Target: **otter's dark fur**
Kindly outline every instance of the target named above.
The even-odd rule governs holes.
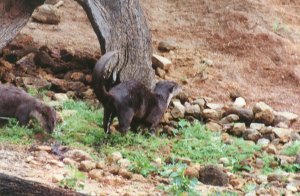
[[[99,101],[103,104],[104,110],[103,126],[106,133],[109,133],[110,125],[114,117],[117,117],[119,121],[119,131],[124,134],[128,131],[130,126],[135,131],[139,125],[142,124],[151,128],[155,128],[159,122],[167,108],[172,97],[180,91],[179,85],[174,82],[168,81],[161,81],[156,84],[153,91],[150,90],[140,82],[133,80],[126,81],[118,84],[115,86],[111,87],[112,78],[105,79],[106,66],[110,63],[110,59],[117,53],[114,52],[108,52],[96,63],[93,73],[93,87]]]
[[[56,124],[56,113],[54,109],[46,105],[37,99],[33,97],[28,94],[23,90],[13,86],[9,85],[0,84],[0,118],[16,118],[21,125],[27,125],[31,118],[35,118],[48,133],[52,132]]]

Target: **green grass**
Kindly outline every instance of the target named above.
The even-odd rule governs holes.
[[[284,149],[283,149],[282,153],[288,156],[295,156],[300,153],[300,141],[294,141],[291,145]]]

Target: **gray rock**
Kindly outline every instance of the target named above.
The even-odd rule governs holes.
[[[244,98],[240,97],[236,98],[233,104],[234,107],[237,107],[242,108],[246,106],[246,102]]]
[[[262,134],[267,134],[274,133],[272,132],[273,128],[274,127],[269,126],[267,127],[263,127],[258,131]]]
[[[185,108],[181,103],[179,100],[174,100],[173,103],[174,107],[171,111],[171,116],[172,114],[173,118],[177,119],[179,118],[183,118],[185,114]]]
[[[162,69],[159,67],[158,66],[155,70],[155,74],[161,78],[164,79],[166,74],[166,71]]]
[[[78,162],[80,162],[86,160],[92,160],[91,156],[86,152],[85,151],[74,149],[76,150],[70,150],[65,153],[64,156],[74,160]]]
[[[220,122],[222,124],[227,124],[231,123],[236,122],[239,120],[239,116],[235,114],[231,114],[221,119]]]
[[[165,52],[170,52],[168,51],[176,49],[176,43],[175,41],[167,40],[168,41],[163,41],[159,42],[158,47],[159,50]]]
[[[153,54],[152,59],[153,68],[156,69],[158,67],[166,71],[169,70],[172,65],[172,62],[168,59],[159,55]]]
[[[262,138],[257,141],[257,145],[264,147],[266,147],[270,142],[271,141],[265,138]]]
[[[293,113],[287,112],[275,112],[275,117],[282,120],[282,122],[286,122],[287,121],[292,122],[296,121],[299,117],[299,115]]]
[[[195,115],[199,115],[201,111],[200,106],[195,104],[196,105],[191,105],[190,103],[186,102],[185,103],[185,110],[187,114],[197,116]]]
[[[39,22],[47,24],[58,24],[60,21],[60,17],[58,9],[54,6],[49,4],[44,4],[35,9],[32,15],[33,19],[37,20]]]
[[[216,132],[222,131],[222,129],[223,127],[219,124],[215,122],[211,122],[213,121],[206,123],[206,125],[205,125],[207,129],[211,131]]]
[[[60,102],[63,102],[69,100],[68,96],[66,94],[62,93],[57,93],[55,94],[54,95],[54,99]]]
[[[108,161],[111,163],[116,163],[123,158],[121,153],[117,151],[115,152],[114,152],[108,157]]]
[[[92,161],[88,160],[84,160],[86,161],[82,161],[79,166],[79,169],[83,171],[88,172],[96,168],[96,163]]]
[[[197,99],[192,102],[194,104],[195,104],[199,105],[201,109],[204,109],[206,102],[207,101],[203,98],[199,98],[201,99]]]
[[[262,137],[261,133],[256,130],[257,129],[253,129],[249,128],[251,129],[246,129],[244,133],[243,134],[243,138],[247,140],[250,140],[256,142]]]
[[[235,123],[233,126],[233,127],[231,131],[233,135],[238,136],[242,136],[246,129],[246,127],[245,123]]]
[[[103,179],[103,172],[104,174],[103,170],[98,169],[94,169],[90,171],[89,172],[89,177],[92,179],[99,181],[102,179]]]
[[[267,104],[263,102],[258,102],[260,103],[256,103],[253,108],[253,112],[254,114],[259,113],[264,111],[268,111],[267,110],[272,112],[272,113],[274,112],[273,108],[268,105]]]
[[[213,109],[205,109],[202,111],[202,115],[207,119],[212,120],[219,120],[221,116],[219,112]]]
[[[259,122],[263,123],[267,125],[271,125],[273,122],[275,118],[274,111],[272,108],[263,102],[259,102],[254,105],[253,110],[254,116],[256,121]]]
[[[259,131],[263,128],[265,128],[265,124],[261,123],[251,123],[250,126],[251,129],[255,129],[255,130]]]
[[[221,170],[223,169],[216,167],[218,166],[209,165],[200,170],[199,175],[199,181],[200,181],[205,184],[209,185],[220,186],[225,186],[229,183],[229,179],[227,174],[226,173]]]
[[[294,132],[293,129],[277,128],[273,128],[272,131],[279,139],[285,142],[286,142],[290,139],[293,132]]]

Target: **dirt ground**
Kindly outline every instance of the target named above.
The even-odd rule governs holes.
[[[300,107],[298,103],[300,96],[300,58],[300,16],[298,11],[300,7],[300,2],[291,0],[287,1],[279,0],[258,1],[254,0],[218,0],[214,1],[202,0],[188,0],[184,1],[174,0],[141,0],[142,5],[147,16],[153,37],[153,47],[155,53],[161,53],[156,49],[160,40],[174,40],[178,47],[173,52],[160,54],[171,59],[174,65],[174,70],[170,73],[168,78],[183,83],[185,91],[193,97],[203,96],[212,98],[214,102],[223,103],[230,101],[230,94],[238,94],[245,98],[249,106],[258,101],[263,101],[280,111],[288,111],[300,114]],[[64,6],[60,8],[62,15],[62,21],[58,26],[46,25],[29,22],[27,26],[22,32],[32,35],[36,42],[56,47],[72,47],[78,52],[99,55],[99,46],[96,36],[91,27],[85,14],[80,6],[71,0],[65,0]]]

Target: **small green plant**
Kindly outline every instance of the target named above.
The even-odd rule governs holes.
[[[300,153],[300,141],[294,141],[292,144],[284,149],[283,149],[282,153],[288,156],[295,156]]]
[[[288,31],[288,29],[287,25],[280,21],[281,20],[277,17],[276,17],[273,23],[273,27],[272,28],[275,33],[278,33],[282,28],[284,31]]]
[[[198,183],[198,181],[196,178],[190,179],[186,176],[185,175],[185,171],[188,165],[179,163],[178,164],[174,164],[165,166],[160,174],[164,177],[168,177],[172,179],[171,180],[170,185],[169,185],[165,187],[160,186],[159,188],[163,189],[165,191],[171,195],[179,195],[177,196],[186,195],[198,195],[200,194],[195,191],[195,187]]]
[[[64,188],[76,190],[80,190],[84,188],[84,184],[82,182],[87,178],[85,174],[79,171],[76,167],[72,166],[69,166],[68,168],[69,174],[68,176],[61,181],[60,180],[59,186],[60,186]]]
[[[146,154],[138,153],[131,159],[133,160],[133,164],[130,168],[130,170],[136,173],[139,173],[144,176],[148,176],[151,173],[157,173],[158,169],[158,168],[155,167],[145,155]]]

